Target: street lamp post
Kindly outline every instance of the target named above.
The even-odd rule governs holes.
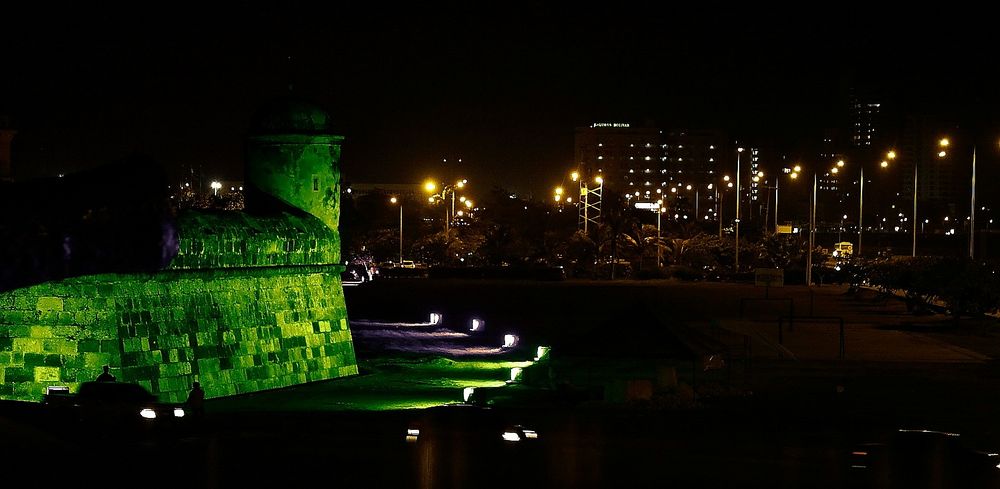
[[[744,149],[744,148],[738,146],[737,151],[736,182],[736,216],[734,228],[735,234],[735,265],[736,273],[739,273],[739,239],[740,209],[740,156]]]
[[[807,286],[812,287],[812,260],[813,250],[815,246],[815,221],[816,203],[818,179],[816,174],[814,171],[814,182],[812,196],[810,203],[810,217],[809,248],[807,251],[807,263],[806,278]]]
[[[393,204],[399,203],[400,214],[399,215],[399,262],[401,266],[403,259],[403,206],[401,201],[395,197],[391,197],[390,202]]]
[[[862,250],[863,220],[863,202],[865,181],[864,170],[864,164],[860,163],[859,200],[858,229],[858,245],[854,254],[855,256],[860,257]],[[891,150],[886,153],[886,159],[881,161],[880,165],[883,169],[889,167],[889,161],[895,159],[896,155],[895,151]]]
[[[917,230],[916,231],[918,217],[917,212],[917,199],[918,177],[918,162],[914,160],[913,189],[913,194],[912,239],[912,247],[911,256],[915,258],[916,254]]]
[[[657,207],[657,239],[656,243],[657,255],[657,269],[659,269],[661,265],[662,261],[661,238],[661,216],[665,209],[662,205],[662,200],[659,200]]]
[[[456,188],[463,188],[468,181],[465,179],[461,179],[454,184],[442,186],[441,194],[434,193],[438,185],[430,180],[426,181],[424,185],[425,190],[433,194],[428,198],[429,202],[433,202],[437,199],[446,200],[451,192],[451,214],[449,218],[447,203],[445,203],[445,231],[447,232],[450,228],[450,220],[455,218],[455,194]]]
[[[971,193],[970,225],[969,248],[969,258],[974,259],[975,218],[976,214],[975,193],[976,195],[976,149],[973,145],[972,160]]]

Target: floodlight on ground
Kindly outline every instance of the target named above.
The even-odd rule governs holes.
[[[510,377],[509,382],[515,382],[519,381],[523,373],[523,369],[519,367],[514,367],[510,369]]]

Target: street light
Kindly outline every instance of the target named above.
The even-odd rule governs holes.
[[[858,228],[858,244],[855,255],[859,257],[861,256],[862,239],[863,229],[863,198],[865,181],[864,170],[864,164],[860,165],[859,196],[859,205]],[[881,161],[880,165],[883,169],[888,168],[889,164],[888,160],[894,160],[896,157],[896,152],[893,150],[889,150],[886,154],[886,159]]]
[[[657,201],[657,239],[656,243],[657,253],[657,268],[660,269],[662,261],[661,238],[661,217],[663,213],[667,210],[663,205],[662,199]]]
[[[399,203],[400,214],[399,223],[399,262],[401,267],[403,260],[403,206],[401,200],[394,196],[390,198],[390,203],[395,204]]]
[[[440,193],[435,193],[438,184],[431,180],[427,180],[424,185],[424,190],[433,194],[427,200],[432,203],[437,199],[446,200],[450,192],[451,196],[451,218],[449,216],[447,206],[445,209],[445,230],[447,231],[450,227],[450,221],[455,215],[455,211],[456,189],[464,188],[468,181],[467,179],[462,179],[453,184],[443,186]]]
[[[214,182],[211,182],[210,186],[213,190],[215,195],[217,196],[218,192],[219,189],[223,187],[221,183],[217,181],[212,181]]]
[[[735,267],[736,273],[739,273],[739,237],[740,209],[740,156],[744,149],[745,148],[739,147],[737,149],[736,182],[736,216],[734,228],[735,234]]]

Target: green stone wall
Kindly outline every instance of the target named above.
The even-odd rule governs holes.
[[[340,244],[338,234],[319,219],[309,215],[297,216],[286,213],[274,216],[254,216],[239,212],[209,213],[197,211],[188,211],[178,215],[179,245],[178,255],[171,262],[169,269],[198,269],[301,265],[306,264],[316,265],[337,264],[340,258]]]
[[[340,266],[299,266],[266,268],[166,271],[150,275],[98,275],[64,280],[0,293],[0,399],[40,400],[47,385],[68,385],[75,391],[80,382],[95,379],[105,364],[112,365],[112,372],[120,380],[140,383],[165,400],[184,401],[193,380],[200,380],[208,397],[231,395],[357,374],[357,368],[339,274]]]

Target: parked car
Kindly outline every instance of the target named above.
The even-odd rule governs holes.
[[[400,268],[407,268],[412,269],[417,268],[416,264],[414,261],[410,260],[402,260],[400,264]]]
[[[86,427],[114,431],[128,431],[147,432],[158,429],[172,429],[181,423],[186,414],[183,404],[161,402],[141,385],[127,382],[94,382],[82,382],[78,393],[73,394],[65,390],[52,389],[43,398],[43,405],[55,416],[60,416],[68,420],[80,422]]]
[[[345,284],[359,284],[371,281],[374,277],[374,270],[363,264],[349,263],[341,275],[342,282]]]

